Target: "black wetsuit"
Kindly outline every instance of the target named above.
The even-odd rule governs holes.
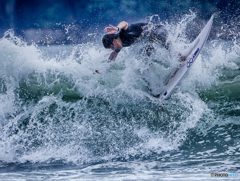
[[[130,24],[126,30],[121,29],[119,33],[119,36],[122,42],[123,47],[127,47],[131,45],[141,36],[144,30],[143,28],[149,23],[138,23],[134,24]],[[164,47],[166,42],[167,37],[167,33],[166,29],[164,29],[162,25],[157,25],[153,30],[148,32],[150,36],[149,37],[149,41],[156,41],[154,40],[160,41],[160,42]]]
[[[130,24],[126,30],[122,29],[119,33],[119,36],[122,42],[123,47],[127,47],[134,43],[136,39],[140,37],[143,31],[143,27],[147,25],[147,23],[138,23],[134,24]]]

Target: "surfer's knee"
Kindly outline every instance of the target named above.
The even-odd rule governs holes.
[[[145,52],[148,57],[150,57],[153,51],[155,50],[153,46],[149,45],[148,45],[144,48],[145,50]]]
[[[153,36],[153,39],[161,43],[161,45],[165,47],[167,49],[169,49],[170,45],[171,44],[167,43],[167,39],[168,33],[166,29],[165,29],[163,25],[161,25],[157,27],[154,32],[152,38]]]

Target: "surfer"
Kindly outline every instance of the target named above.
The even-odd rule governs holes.
[[[144,38],[144,36],[141,36],[144,31],[147,27],[148,23],[142,23],[128,24],[127,22],[123,21],[122,21],[115,27],[111,25],[110,25],[103,30],[108,33],[103,37],[102,42],[104,47],[108,49],[112,49],[114,51],[110,54],[109,61],[115,60],[116,57],[123,47],[127,47],[132,45],[137,39]],[[149,41],[157,41],[163,46],[168,49],[168,45],[166,44],[167,36],[167,32],[163,25],[156,25],[155,27],[151,29],[151,31],[147,30],[146,32]],[[149,46],[147,48],[146,46],[146,51],[147,55],[150,55],[150,51],[154,49],[153,47]]]

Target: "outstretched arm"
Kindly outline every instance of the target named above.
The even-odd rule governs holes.
[[[114,61],[116,58],[119,52],[114,51],[110,54],[108,62]]]
[[[126,30],[128,27],[128,23],[124,21],[123,21],[119,23],[117,27],[119,27],[119,30],[122,29]]]
[[[113,62],[117,56],[119,52],[114,51],[110,54],[108,62],[109,64],[112,60]],[[92,73],[95,74],[97,73],[100,74],[99,70],[94,70],[96,71]]]
[[[124,21],[120,22],[117,26],[118,27],[115,27],[110,24],[109,23],[109,27],[107,27],[103,30],[106,32],[109,32],[106,34],[113,34],[118,31],[122,29],[126,30],[128,27],[128,23]]]

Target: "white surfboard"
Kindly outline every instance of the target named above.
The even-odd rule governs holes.
[[[211,29],[213,21],[214,16],[212,15],[210,19],[201,32],[196,39],[192,42],[188,48],[182,56],[186,56],[186,60],[180,64],[179,68],[176,70],[175,71],[171,77],[166,81],[164,90],[160,93],[159,98],[162,99],[167,99],[171,94],[174,89],[177,85],[182,79],[186,74],[198,56],[202,48],[206,41]]]

